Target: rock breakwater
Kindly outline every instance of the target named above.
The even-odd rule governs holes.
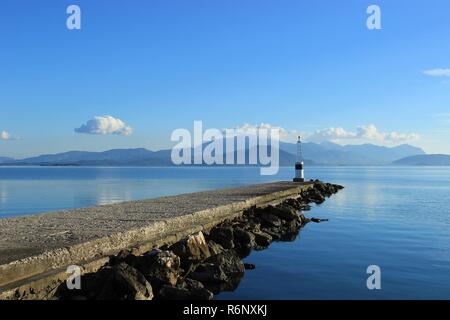
[[[250,254],[252,250],[265,250],[274,241],[294,241],[300,231],[310,220],[301,212],[309,210],[311,203],[321,204],[328,197],[342,189],[342,186],[316,181],[313,186],[296,197],[288,199],[277,205],[270,205],[262,208],[252,207],[243,212],[241,216],[230,221],[226,221],[205,232],[199,232],[173,244],[168,244],[139,256],[132,250],[124,250],[115,256],[111,256],[108,263],[95,273],[84,274],[81,278],[81,289],[68,289],[66,283],[62,283],[56,291],[54,299],[99,300],[209,300],[222,291],[232,291],[236,289],[246,270],[251,270],[258,266],[251,264],[244,264],[242,260]],[[327,220],[315,218],[316,222]]]

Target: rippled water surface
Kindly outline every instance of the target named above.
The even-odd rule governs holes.
[[[319,178],[329,182],[342,184],[347,188],[305,214],[310,217],[329,218],[329,222],[307,225],[295,241],[287,243],[274,243],[268,250],[252,253],[245,261],[256,264],[256,270],[247,271],[238,288],[233,292],[220,294],[217,298],[248,299],[348,299],[387,299],[394,298],[439,299],[450,298],[450,168],[432,167],[312,167],[307,169],[307,178]],[[293,173],[291,168],[282,168],[277,176],[260,177],[258,168],[136,168],[0,167],[0,218],[34,214],[42,212],[175,194],[278,180],[290,179]],[[370,265],[378,265],[381,269],[382,290],[368,291],[366,284],[366,268]]]

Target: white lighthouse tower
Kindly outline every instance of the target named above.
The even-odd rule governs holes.
[[[297,153],[295,167],[295,178],[292,180],[295,182],[304,182],[304,165],[302,151],[301,138],[302,137],[298,136],[297,147]]]

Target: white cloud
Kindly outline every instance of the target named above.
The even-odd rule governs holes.
[[[307,140],[311,141],[320,142],[324,141],[341,142],[351,140],[356,140],[361,143],[368,142],[377,142],[381,144],[387,143],[389,144],[402,143],[419,139],[419,135],[415,133],[400,133],[396,131],[388,132],[382,132],[373,124],[366,125],[359,125],[354,132],[349,132],[342,128],[330,128],[318,131],[306,137]]]
[[[262,129],[270,130],[273,129],[278,129],[279,131],[280,140],[293,142],[297,141],[297,137],[302,134],[296,130],[291,130],[289,131],[281,127],[272,125],[267,123],[262,123],[259,125],[253,125],[247,123],[241,126],[238,126],[232,129],[236,135],[242,135],[257,134],[257,130]],[[223,129],[224,133],[226,129]]]
[[[108,115],[104,116],[96,116],[92,119],[88,121],[80,127],[75,129],[75,132],[79,133],[92,134],[106,135],[110,134],[117,135],[127,136],[131,134],[133,130],[132,128],[128,126],[121,120]]]
[[[419,139],[420,135],[416,133],[401,133],[394,131],[392,132],[386,133],[384,137],[384,141],[395,143],[404,142],[414,141]]]
[[[271,124],[264,123],[256,126],[248,124],[235,128],[239,133],[243,134],[256,133],[256,130],[261,128],[268,129],[276,128],[280,130],[280,140],[288,142],[293,142],[297,141],[297,137],[300,135],[304,141],[314,142],[318,143],[328,141],[343,144],[351,142],[356,143],[377,143],[382,145],[387,144],[394,144],[410,142],[418,139],[419,135],[415,133],[401,133],[396,131],[386,132],[382,132],[373,124],[359,126],[353,131],[348,131],[340,127],[335,127],[327,128],[313,132],[303,132],[296,130],[287,130],[283,128],[270,125]]]
[[[17,138],[12,137],[9,132],[2,130],[4,131],[0,131],[0,140],[4,140],[5,141],[10,140],[14,140]]]
[[[247,123],[243,125],[232,128],[234,129],[236,134],[256,134],[258,129],[268,129],[266,130],[274,129],[278,129],[280,130],[280,134],[282,133],[286,134],[286,132],[283,128],[279,127],[272,126],[271,124],[266,123],[262,123],[259,125],[252,125]]]
[[[330,127],[332,128],[327,128],[322,130],[318,130],[313,133],[304,135],[306,140],[313,142],[334,141],[334,140],[345,139],[352,139],[356,137],[356,133],[348,132],[344,129],[342,128],[338,128]]]
[[[450,69],[446,68],[438,68],[434,69],[426,70],[423,72],[425,75],[436,77],[450,77]]]

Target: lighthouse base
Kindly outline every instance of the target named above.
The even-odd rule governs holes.
[[[303,178],[295,178],[294,177],[293,182],[303,182],[306,180]]]

